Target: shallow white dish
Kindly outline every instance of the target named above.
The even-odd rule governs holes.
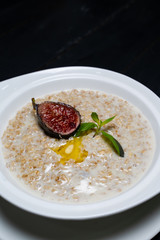
[[[75,220],[70,221],[53,219],[54,218],[47,218],[26,212],[5,201],[0,197],[0,206],[2,206],[0,228],[0,239],[7,240],[50,240],[48,239],[57,240],[67,239],[72,240],[87,240],[89,239],[100,240],[151,240],[160,230],[160,208],[159,204],[160,200],[160,194],[146,202],[134,208],[128,210],[124,212],[110,216],[97,219],[93,219],[81,221]]]
[[[58,90],[58,91],[74,88],[84,88],[103,91],[120,96],[138,107],[149,120],[153,128],[155,135],[156,143],[158,143],[160,136],[160,99],[151,91],[143,85],[128,77],[111,71],[96,68],[80,67],[68,67],[64,68],[60,68],[47,70],[33,73],[10,79],[0,83],[0,100],[1,104],[0,115],[0,137],[1,137],[9,119],[13,117],[17,110],[29,102],[32,97],[37,97],[48,94]],[[139,204],[151,198],[160,192],[160,184],[159,180],[160,170],[160,150],[157,145],[152,165],[147,173],[138,184],[126,192],[112,199],[92,204],[74,205],[57,204],[45,201],[28,194],[25,190],[21,189],[11,177],[8,170],[6,169],[2,152],[2,145],[0,141],[0,193],[2,197],[19,207],[30,212],[49,217],[64,219],[86,219],[114,214],[126,210]]]

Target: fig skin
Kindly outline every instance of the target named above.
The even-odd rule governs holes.
[[[36,105],[34,97],[33,99],[32,97],[32,104],[35,111],[36,109],[36,117],[37,115],[38,122],[41,127],[48,136],[60,139],[62,138],[67,139],[75,134],[79,127],[81,122],[81,116],[79,112],[74,108],[70,105],[60,102],[56,102],[46,101]],[[67,110],[72,112],[74,116],[74,122],[70,121],[69,116],[63,115],[63,113],[60,114],[60,117],[67,118],[68,123],[70,127],[68,128],[70,128],[67,134],[67,127],[68,125],[63,124],[63,126],[59,126],[65,129],[66,131],[65,132],[56,130],[50,126],[42,119],[43,117],[39,109],[44,107],[41,106],[46,104],[47,105],[55,105],[60,107],[58,108],[63,108]],[[57,120],[59,125],[59,119],[56,119],[56,122]],[[76,121],[75,123],[75,119],[76,117]],[[53,124],[54,126],[54,121]],[[56,128],[56,125],[55,126]]]

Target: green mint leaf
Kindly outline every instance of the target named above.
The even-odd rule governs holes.
[[[116,115],[112,117],[105,120],[101,123],[101,126],[103,126],[108,123],[114,119]]]
[[[99,124],[99,118],[97,113],[96,112],[92,112],[91,116],[94,121],[98,124]]]
[[[104,137],[106,137],[112,144],[119,156],[124,157],[124,151],[121,145],[120,144],[114,137],[107,133],[103,131],[101,131]]]
[[[98,126],[94,123],[90,122],[86,123],[81,123],[81,124],[78,130],[75,135],[75,137],[81,136],[80,135],[81,133],[89,130],[95,128],[93,127],[97,127]]]

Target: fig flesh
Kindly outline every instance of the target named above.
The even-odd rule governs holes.
[[[33,107],[36,111],[37,118],[40,125],[47,135],[48,135],[55,138],[64,138],[66,139],[75,134],[79,127],[81,122],[81,118],[80,114],[75,108],[70,105],[60,102],[56,102],[46,101],[36,105],[34,97],[32,100]]]

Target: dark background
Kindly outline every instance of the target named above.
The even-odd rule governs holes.
[[[159,1],[151,0],[73,0],[66,1],[64,0],[38,1],[20,0],[14,1],[9,2],[5,1],[1,2],[0,17],[0,80],[6,79],[31,72],[45,69],[66,66],[88,66],[104,68],[125,74],[141,82],[152,90],[158,95],[160,94],[160,12]]]
[[[135,79],[148,87],[160,97],[160,9],[158,0],[69,0],[33,1],[25,0],[12,1],[3,1],[0,6],[0,81],[27,73],[51,68],[67,66],[88,66],[104,68],[125,74]]]

